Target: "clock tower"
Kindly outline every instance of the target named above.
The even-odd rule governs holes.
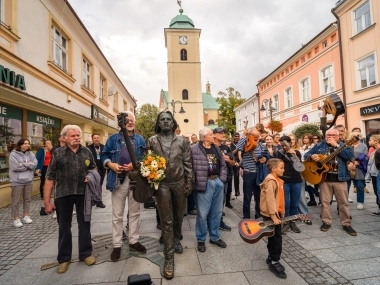
[[[201,30],[195,28],[192,20],[187,16],[183,14],[183,9],[181,8],[178,15],[170,22],[169,28],[164,28],[165,36],[165,43],[167,50],[168,59],[167,63],[168,85],[168,93],[167,100],[168,110],[172,112],[174,104],[175,112],[175,118],[180,126],[182,135],[189,136],[194,133],[198,136],[199,132],[204,126],[204,122],[202,96],[201,73],[201,68],[199,42]],[[182,112],[181,105],[185,113]]]

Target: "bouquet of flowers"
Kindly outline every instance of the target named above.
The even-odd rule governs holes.
[[[157,190],[160,182],[166,177],[165,172],[164,174],[166,167],[166,162],[165,158],[157,155],[150,151],[149,152],[148,154],[143,156],[143,159],[141,164],[140,171],[143,177],[146,177],[151,185],[153,187]]]

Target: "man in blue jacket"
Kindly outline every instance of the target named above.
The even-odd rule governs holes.
[[[356,236],[357,234],[355,230],[351,227],[351,223],[348,204],[347,182],[350,178],[348,169],[352,169],[356,166],[352,163],[353,156],[354,157],[350,147],[345,147],[341,152],[329,162],[331,166],[331,170],[327,173],[325,181],[319,184],[321,204],[321,209],[322,225],[320,229],[325,232],[330,229],[332,220],[331,215],[331,207],[330,202],[334,193],[338,206],[340,220],[344,230],[351,236]],[[326,132],[326,139],[318,143],[308,152],[304,156],[305,160],[312,160],[316,162],[320,161],[318,154],[328,155],[333,152],[338,148],[343,145],[343,142],[339,140],[339,130],[335,129],[331,129]]]
[[[112,192],[112,227],[113,249],[111,256],[111,261],[118,261],[120,257],[123,233],[123,217],[127,197],[128,199],[128,214],[129,230],[128,235],[129,243],[129,247],[142,253],[146,253],[146,248],[139,243],[138,223],[140,215],[140,204],[134,200],[132,191],[129,184],[128,172],[133,169],[131,158],[126,146],[122,132],[121,131],[112,135],[108,138],[101,154],[101,158],[104,166],[107,170],[107,174],[106,189]],[[135,153],[138,160],[142,160],[142,156],[145,148],[145,142],[142,136],[134,133],[135,117],[132,112],[127,111],[128,121],[126,127],[128,135],[134,147]]]

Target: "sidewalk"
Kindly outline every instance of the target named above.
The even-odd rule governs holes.
[[[184,254],[175,254],[175,278],[169,281],[160,276],[160,267],[145,258],[133,257],[115,262],[105,262],[89,267],[82,262],[72,263],[66,274],[56,274],[56,267],[41,272],[41,265],[56,262],[57,246],[57,222],[50,216],[39,216],[40,202],[38,196],[33,198],[31,212],[33,223],[18,229],[13,227],[9,207],[0,209],[0,284],[125,284],[129,275],[149,273],[156,284],[215,284],[219,285],[272,284],[294,285],[311,284],[353,284],[362,285],[380,284],[380,217],[370,216],[377,208],[372,188],[368,186],[370,193],[365,195],[365,210],[356,210],[356,203],[349,204],[353,219],[352,226],[358,233],[358,237],[351,237],[342,230],[337,216],[336,203],[332,204],[333,218],[332,228],[326,233],[320,231],[319,207],[310,207],[310,211],[313,216],[313,226],[299,224],[302,234],[288,233],[283,240],[283,263],[289,278],[284,280],[277,278],[269,271],[265,261],[267,254],[265,238],[253,246],[246,243],[239,236],[237,227],[242,211],[242,196],[232,202],[234,209],[225,208],[225,223],[233,228],[231,232],[221,232],[222,237],[227,244],[227,248],[222,249],[206,241],[206,253],[198,253],[194,230],[195,224],[195,216],[185,216],[183,226],[183,240]],[[111,196],[108,191],[104,191],[103,198],[106,209],[94,208],[92,219],[92,235],[94,239],[102,235],[111,235]],[[140,235],[142,239],[159,239],[160,231],[156,229],[155,210],[141,208]],[[77,258],[77,225],[74,216],[73,223],[73,258]],[[350,192],[350,198],[356,201],[356,194]],[[111,246],[107,255],[113,250]]]

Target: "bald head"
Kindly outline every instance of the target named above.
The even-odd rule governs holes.
[[[253,136],[254,140],[255,141],[257,141],[255,142],[259,141],[260,137],[260,132],[255,128],[253,128],[249,130],[248,135]]]

